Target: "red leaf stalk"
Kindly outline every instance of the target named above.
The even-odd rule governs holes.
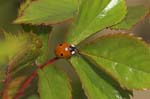
[[[8,91],[9,87],[10,75],[10,65],[8,65],[6,71],[6,77],[4,83],[4,89],[2,95],[2,99],[8,99],[9,98]]]
[[[17,99],[21,96],[22,96],[24,91],[29,85],[37,75],[37,70],[35,70],[24,82],[21,86],[17,93],[14,97],[13,99]],[[40,69],[42,69],[50,64],[51,64],[57,60],[59,58],[56,57],[52,59],[43,64],[43,65],[37,67]]]

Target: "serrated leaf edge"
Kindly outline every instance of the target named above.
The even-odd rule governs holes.
[[[36,23],[32,23],[32,22],[25,22],[25,21],[24,22],[18,22],[18,19],[22,18],[24,16],[25,9],[28,8],[32,3],[38,1],[38,0],[30,0],[29,1],[27,0],[21,4],[20,7],[18,11],[18,15],[17,18],[13,21],[13,24],[26,24],[26,25],[37,25],[38,26],[38,25],[43,25],[43,26],[50,26],[50,25],[60,24],[60,23],[65,23],[65,22],[72,22],[74,19],[73,16],[72,17],[59,22],[48,22],[48,23],[43,23],[41,22],[41,23],[37,23],[37,24]],[[79,0],[77,0],[79,2]],[[28,2],[30,2],[28,3]],[[25,6],[25,5],[27,5]],[[27,3],[27,4],[26,4]]]
[[[86,45],[89,45],[96,42],[98,40],[112,37],[128,37],[126,38],[134,40],[140,43],[146,47],[147,49],[149,46],[148,42],[147,44],[145,40],[144,41],[142,37],[139,37],[135,35],[132,33],[125,33],[121,32],[119,33],[113,33],[105,34],[99,37],[94,39],[91,41],[85,43],[82,47]]]
[[[115,81],[119,82],[118,84],[120,85],[120,87],[126,90],[134,91],[134,90],[147,90],[150,89],[150,88],[133,88],[133,89],[130,89],[121,84],[120,81],[117,80],[117,78],[113,76],[109,71],[107,71],[105,68],[102,67],[103,67],[97,64],[98,63],[93,60],[90,56],[99,57],[94,55],[88,55],[88,53],[85,53],[85,52],[80,52],[81,55],[85,57],[87,57],[88,60],[90,61],[91,60],[95,64],[95,66],[97,66],[98,68],[102,69],[105,73],[108,74],[111,78],[114,79]],[[140,69],[132,68],[132,69],[137,70],[139,71],[145,73],[145,72],[142,71],[142,70],[139,70]],[[100,56],[102,58],[113,62],[115,62],[112,60],[104,58],[104,57]],[[128,65],[124,64],[123,65],[126,65],[127,67],[131,68],[131,67],[128,66]],[[118,62],[116,63],[123,64]],[[149,72],[148,74],[150,74]],[[89,60],[90,59],[90,60]],[[97,65],[98,65],[98,66]],[[99,67],[98,66],[99,66]],[[146,73],[147,73],[147,72]]]
[[[89,98],[87,99],[90,99],[88,95],[88,93],[80,78],[76,70],[73,65],[68,58],[68,62],[72,67],[75,72],[75,73],[78,77],[81,84],[82,88],[84,91],[85,96]]]
[[[125,11],[125,15],[120,18],[117,22],[113,23],[113,25],[110,25],[106,27],[101,29],[102,30],[97,30],[97,31],[88,36],[84,39],[78,42],[76,45],[79,45],[84,41],[88,39],[92,36],[105,29],[112,26],[117,24],[122,21],[125,17],[127,13],[127,9],[126,2],[127,1],[123,0],[122,1],[124,5],[124,7],[123,7]],[[94,16],[97,17],[99,15]],[[84,31],[83,29],[82,33]],[[111,2],[111,1],[110,0],[110,2]],[[93,21],[93,20],[92,19],[92,21]],[[92,23],[92,22],[91,21],[91,23]],[[88,27],[87,26],[87,28],[88,28]]]
[[[56,67],[58,66],[54,65],[53,66],[53,67],[64,74],[67,78],[67,82],[69,82],[66,84],[70,86],[68,86],[70,91],[70,97],[69,95],[70,98],[68,99],[73,99],[72,96],[72,91],[71,82],[72,82],[70,78],[69,80],[69,77],[67,73],[63,70]],[[40,95],[39,86],[39,78],[38,80],[38,87],[37,91]],[[45,74],[45,73],[44,72],[44,74]]]
[[[132,31],[133,27],[134,28],[144,21],[144,19],[150,16],[150,12],[149,9],[145,9],[147,10],[144,15],[140,17],[139,21],[137,22],[132,26],[128,29],[124,29],[122,28],[118,29],[111,27],[115,25],[117,25],[115,24],[110,27],[109,28],[109,29],[114,30],[125,30]],[[116,24],[120,23],[122,21],[119,22]],[[124,19],[122,19],[123,22]],[[126,13],[126,15],[125,18],[127,15]]]

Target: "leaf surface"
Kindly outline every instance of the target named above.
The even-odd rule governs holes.
[[[2,52],[0,52],[0,86],[4,86],[2,85],[4,84],[3,81],[5,80],[6,74],[6,68],[9,64],[10,69],[10,73],[11,77],[17,73],[18,71],[27,66],[29,65],[25,65],[33,61],[39,56],[40,52],[41,45],[39,45],[40,40],[39,39],[36,35],[32,34],[29,34],[23,33],[15,35],[8,33],[4,33],[3,37],[0,42],[0,48]],[[26,76],[22,76],[20,77],[13,77],[14,81],[10,81],[9,86],[9,97],[12,97],[14,94],[16,90],[20,85]],[[30,69],[26,71],[28,71],[28,75],[31,68]],[[19,74],[19,75],[23,74],[24,70],[23,72]],[[31,66],[31,64],[30,63],[30,68]],[[2,91],[4,89],[0,90]],[[2,88],[4,87],[0,87]],[[11,88],[12,87],[14,88]]]
[[[120,84],[121,86],[126,88],[129,89],[141,89],[150,88],[150,60],[150,52],[147,45],[142,41],[138,39],[135,37],[123,34],[114,34],[110,35],[101,37],[100,38],[88,43],[89,44],[84,44],[87,46],[82,46],[81,50],[83,51],[81,53],[86,56],[93,60],[93,61],[99,68],[104,70],[106,72],[112,77],[116,79]]]
[[[77,6],[77,0],[34,0],[36,1],[30,0],[26,0],[26,2],[22,4],[20,8],[18,17],[15,21],[15,23],[27,23],[25,24],[29,23],[39,25],[39,24],[43,24],[47,25],[49,24],[53,24],[64,21],[65,20],[67,20],[74,16],[75,12],[76,14]]]
[[[113,25],[119,22],[123,19],[126,14],[126,10],[125,1],[123,0],[83,0],[79,8],[79,12],[76,18],[76,20],[73,25],[73,27],[71,31],[68,35],[67,42],[71,43],[72,44],[77,44],[84,40],[84,39],[88,37],[96,32],[97,32],[105,28]]]
[[[50,66],[43,69],[45,70],[39,70],[38,75],[39,73],[39,91],[41,99],[70,99],[72,97],[71,94],[70,84],[68,80],[68,77],[62,72],[58,70],[54,67],[51,66],[53,65],[48,65]]]
[[[127,30],[132,28],[134,26],[139,22],[144,19],[144,18],[148,13],[148,9],[146,9],[146,7],[139,5],[141,6],[138,6],[128,7],[128,11],[127,15],[124,20],[123,20],[119,23],[115,25],[112,27],[110,28],[115,29],[123,29]]]
[[[70,60],[71,63],[79,77],[81,81],[83,89],[84,89],[85,93],[88,98],[89,99],[129,99],[129,97],[127,96],[122,96],[120,92],[122,91],[119,91],[115,88],[116,87],[110,84],[113,83],[106,80],[106,76],[101,72],[101,75],[99,75],[92,69],[94,68],[91,68],[90,64],[82,58],[78,56],[74,56],[76,57],[72,57]],[[126,94],[126,92],[123,93]]]
[[[21,66],[14,70],[10,73],[11,75],[11,79],[8,86],[9,86],[8,89],[8,93],[9,99],[12,99],[17,92],[20,87],[25,80],[26,80],[29,75],[31,75],[31,74],[35,69],[37,67],[33,66],[32,67],[33,62],[29,62],[29,64],[27,61],[27,64]],[[25,93],[27,97],[28,95],[29,94],[33,94],[33,91],[35,91],[36,87],[35,81],[33,81],[27,89],[27,93],[25,89],[25,91],[24,93]],[[28,90],[29,89],[31,90]]]
[[[49,54],[49,48],[48,47],[50,46],[49,41],[49,36],[52,29],[52,27],[50,26],[46,26],[38,25],[40,26],[27,25],[23,25],[23,29],[27,32],[32,32],[38,35],[38,36],[42,41],[42,46],[41,51],[42,51],[40,56],[37,58],[36,62],[40,64],[42,64],[46,62],[48,60],[50,52]]]

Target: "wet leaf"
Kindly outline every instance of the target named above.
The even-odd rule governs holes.
[[[74,44],[77,44],[84,40],[84,39],[88,37],[96,32],[97,32],[105,28],[113,25],[119,22],[124,18],[126,14],[126,10],[125,1],[123,0],[91,0],[83,0],[80,7],[79,8],[79,12],[77,16],[76,20],[73,25],[73,27],[71,31],[72,32],[68,34],[67,42]]]
[[[37,24],[47,24],[45,25],[51,24],[55,24],[59,22],[61,22],[65,20],[67,20],[73,17],[76,12],[77,8],[77,0],[34,0],[36,1],[30,0],[26,0],[26,2],[22,4],[20,8],[18,17],[15,21],[15,23],[24,23],[28,24],[26,23]]]
[[[129,96],[122,96],[120,92],[122,91],[118,91],[115,87],[110,84],[113,83],[106,80],[107,77],[105,76],[104,78],[104,73],[103,75],[101,71],[101,75],[98,75],[93,69],[92,67],[91,69],[91,64],[90,64],[82,58],[78,56],[74,56],[76,57],[72,57],[70,60],[71,63],[79,77],[81,81],[83,89],[84,89],[85,93],[88,98],[89,99],[129,99]],[[126,94],[125,91],[124,94]]]
[[[132,28],[134,26],[139,22],[145,18],[145,17],[148,13],[148,9],[146,9],[146,7],[139,5],[141,6],[136,6],[128,7],[128,11],[127,15],[124,20],[123,20],[118,24],[117,24],[110,28],[115,29],[127,29],[127,30]]]
[[[131,36],[123,34],[111,34],[113,35],[103,36],[99,38],[84,45],[86,45],[87,46],[82,46],[81,51],[82,49],[82,54],[88,57],[101,69],[105,71],[112,77],[119,82],[121,86],[126,88],[129,89],[143,89],[150,88],[150,60],[150,53],[148,47],[145,42],[144,42],[140,40],[136,37]]]
[[[49,67],[44,68],[44,70],[39,70],[38,75],[39,73],[39,91],[41,99],[70,99],[72,97],[71,94],[70,84],[67,76],[65,75],[67,74],[65,74],[54,67],[52,67],[52,65],[47,66]]]

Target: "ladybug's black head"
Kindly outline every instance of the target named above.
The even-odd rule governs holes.
[[[75,46],[76,45],[71,44],[69,47],[69,50],[73,56],[75,53],[76,55],[77,49]]]

